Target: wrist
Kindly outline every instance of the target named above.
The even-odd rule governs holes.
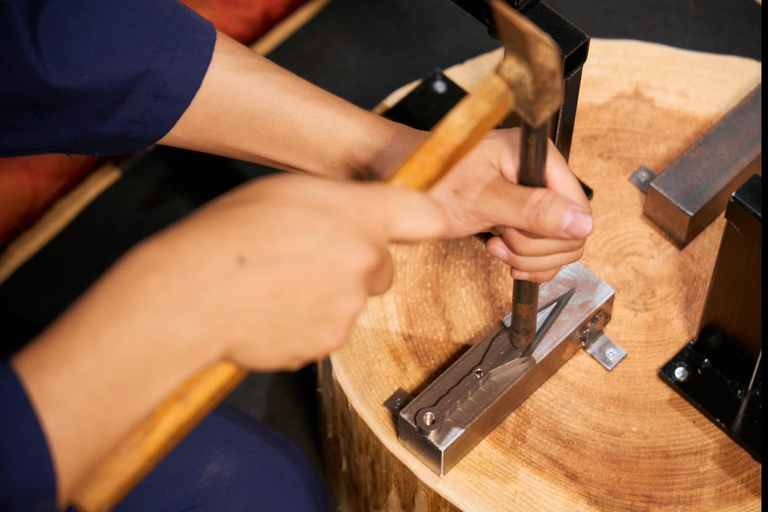
[[[414,129],[402,124],[391,121],[371,113],[372,118],[368,129],[361,132],[361,143],[354,148],[350,167],[354,170],[351,177],[355,177],[371,181],[382,181],[387,179],[394,171],[401,162],[405,160],[428,135],[428,132]]]

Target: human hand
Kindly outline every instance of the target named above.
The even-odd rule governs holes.
[[[446,223],[441,208],[423,194],[380,184],[345,183],[301,176],[282,176],[263,179],[242,187],[218,199],[140,248],[154,275],[169,285],[157,288],[153,315],[168,319],[166,323],[185,326],[181,332],[207,344],[221,344],[221,356],[256,370],[296,369],[339,348],[368,296],[383,293],[391,284],[394,269],[386,245],[391,242],[408,242],[443,236]]]
[[[584,240],[593,228],[590,205],[577,180],[553,143],[549,141],[547,164],[545,170],[547,188],[533,188],[517,185],[519,165],[520,129],[493,130],[439,182],[429,192],[446,210],[448,221],[448,237],[462,237],[496,228],[500,235],[492,237],[486,244],[489,254],[510,264],[512,278],[540,282],[552,279],[562,266],[578,260],[582,256]]]

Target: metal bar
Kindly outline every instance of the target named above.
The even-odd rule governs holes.
[[[494,20],[491,11],[490,0],[453,0],[453,2],[459,6],[476,19],[485,25],[488,29],[489,34],[495,37],[497,33]],[[509,5],[517,10],[521,10],[530,4],[541,0],[503,0]]]
[[[659,376],[760,462],[761,459],[761,416],[762,304],[761,191],[761,177],[754,175],[734,193],[726,211],[727,222],[696,337],[660,369]]]
[[[536,333],[536,318],[538,307],[539,285],[533,282],[516,279],[513,284],[511,339],[513,346],[524,350],[532,341]],[[544,173],[547,150],[547,123],[535,129],[522,122],[520,166],[518,182],[522,185],[534,187],[542,187],[546,186]]]
[[[551,119],[549,136],[554,142],[560,153],[568,160],[571,146],[583,68],[588,56],[590,37],[543,2],[531,2],[518,9],[544,31],[559,45],[563,53],[564,83],[564,99],[560,109]],[[494,20],[485,21],[484,16],[490,16],[490,11],[486,11],[488,3],[483,0],[453,0],[488,27],[491,34],[495,32]],[[513,114],[500,125],[506,129],[517,126],[521,123],[517,114]],[[586,195],[591,199],[592,190],[583,184]]]
[[[675,242],[684,247],[724,210],[732,193],[754,173],[760,170],[761,162],[761,85],[759,85],[691,146],[661,174],[650,183],[642,212],[666,232]]]
[[[521,163],[519,174],[518,183],[525,186],[532,187],[545,187],[546,185],[544,173],[547,153],[547,123],[534,129],[523,122],[521,129],[521,150],[520,159]]]
[[[564,101],[559,111],[550,122],[550,136],[561,154],[568,162],[572,143],[575,120],[583,68],[579,67],[565,79],[565,84]],[[591,200],[591,189],[584,191]],[[585,45],[585,51],[589,43],[588,39]]]

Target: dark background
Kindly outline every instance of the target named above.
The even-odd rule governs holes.
[[[182,217],[201,204],[243,182],[272,170],[253,164],[175,149],[159,147],[145,154],[127,168],[124,177],[99,197],[69,226],[0,287],[0,349],[8,354],[36,335],[134,243]],[[320,14],[269,55],[272,60],[316,84],[364,108],[372,108],[399,86],[498,47],[498,43],[487,36],[486,28],[448,0],[333,0]],[[761,59],[761,6],[752,0],[552,0],[547,3],[592,37],[634,39],[656,42],[682,48]],[[279,430],[297,443],[319,467],[314,376],[310,367],[297,373],[253,374],[227,399],[231,405]]]

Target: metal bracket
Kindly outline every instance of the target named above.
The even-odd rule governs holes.
[[[626,352],[603,334],[603,329],[610,320],[614,296],[614,290],[578,262],[563,268],[555,279],[540,286],[540,302],[546,304],[539,310],[537,342],[522,354],[512,353],[507,335],[511,314],[503,319],[415,398],[401,388],[384,403],[398,420],[398,438],[437,475],[443,476],[477,444],[553,374],[574,354],[583,347],[609,371],[626,356]]]
[[[612,370],[628,353],[604,334],[600,333],[586,348],[587,352],[608,370]]]
[[[630,182],[636,186],[643,194],[647,194],[652,181],[657,177],[657,174],[645,165],[638,168],[630,177]]]

